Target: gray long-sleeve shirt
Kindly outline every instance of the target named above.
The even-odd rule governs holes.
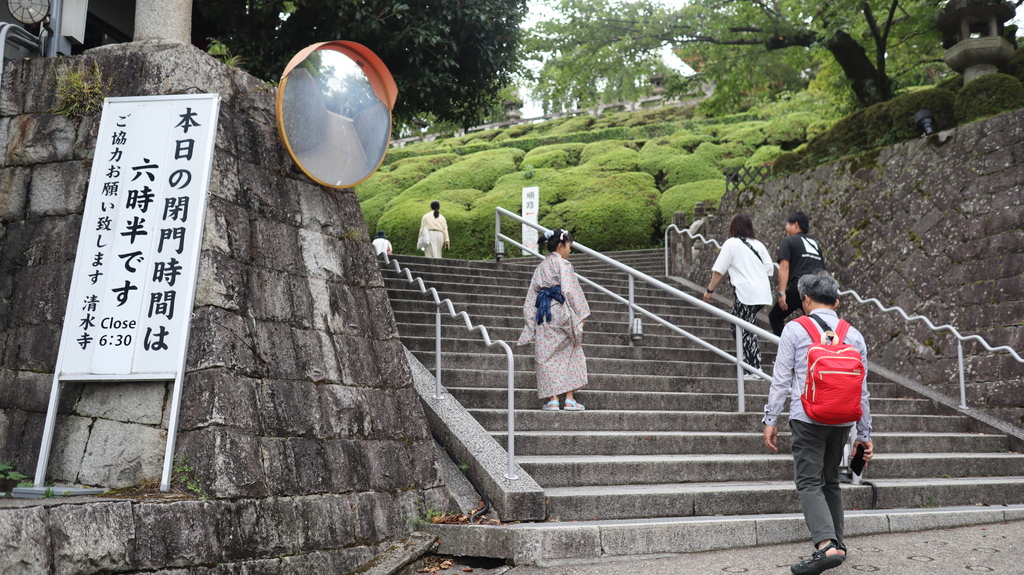
[[[765,425],[777,426],[777,421],[784,408],[788,395],[790,406],[789,419],[819,425],[825,425],[810,418],[805,412],[800,398],[803,393],[806,383],[808,350],[812,342],[805,329],[794,321],[786,325],[781,336],[773,372],[773,376],[763,419]],[[857,424],[857,439],[861,441],[869,441],[871,437],[872,423],[869,406],[869,394],[867,386],[867,352],[864,337],[857,329],[851,326],[846,335],[844,342],[854,347],[860,353],[865,369],[861,398],[863,415]],[[840,319],[834,310],[826,309],[818,309],[810,312],[824,320],[834,331]],[[841,427],[849,424],[834,425]]]

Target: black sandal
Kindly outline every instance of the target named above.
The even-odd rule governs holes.
[[[825,570],[837,567],[843,563],[844,558],[838,554],[830,555],[826,554],[829,549],[840,549],[835,542],[831,542],[824,549],[815,549],[810,558],[795,564],[791,566],[791,572],[795,575],[819,575]]]

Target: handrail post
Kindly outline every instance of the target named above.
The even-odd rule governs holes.
[[[634,305],[635,305],[634,286],[634,277],[631,275],[627,275],[628,279],[628,300],[629,306],[627,330],[628,340],[631,347],[634,345],[633,334],[633,330],[635,314]]]
[[[441,384],[441,306],[439,302],[436,307],[435,316],[435,390],[434,399],[442,399]]]
[[[968,409],[966,398],[965,373],[964,367],[963,350],[962,340],[957,339],[958,362],[959,382],[961,399],[960,408],[963,409]]]
[[[505,347],[508,363],[507,385],[508,387],[508,408],[507,413],[508,437],[507,442],[508,470],[505,477],[511,480],[516,480],[518,477],[515,471],[515,464],[514,407],[514,360],[511,350],[506,343]]]
[[[736,364],[738,395],[738,413],[745,413],[745,399],[744,372],[741,363],[741,358],[743,357],[742,342],[742,330],[739,325],[734,325],[736,344]]]

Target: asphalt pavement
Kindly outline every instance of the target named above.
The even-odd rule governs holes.
[[[840,566],[824,572],[829,575],[853,575],[861,573],[875,573],[899,575],[947,575],[988,573],[1024,575],[1024,557],[1018,548],[1024,540],[1024,521],[915,532],[851,537],[846,542],[850,552],[849,558]],[[457,562],[438,574],[513,575],[696,575],[741,574],[788,575],[790,565],[808,556],[812,548],[809,542],[675,555],[652,558],[623,558],[580,564],[566,564],[544,567],[532,566],[487,568]]]

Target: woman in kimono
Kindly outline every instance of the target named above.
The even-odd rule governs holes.
[[[538,397],[548,399],[542,410],[553,411],[560,410],[558,395],[565,394],[564,411],[583,411],[585,407],[574,399],[574,391],[586,386],[588,381],[585,356],[582,347],[583,323],[590,314],[589,307],[573,268],[568,259],[573,239],[568,231],[559,229],[545,232],[544,237],[549,253],[534,272],[523,310],[525,325],[517,346],[534,342]]]

